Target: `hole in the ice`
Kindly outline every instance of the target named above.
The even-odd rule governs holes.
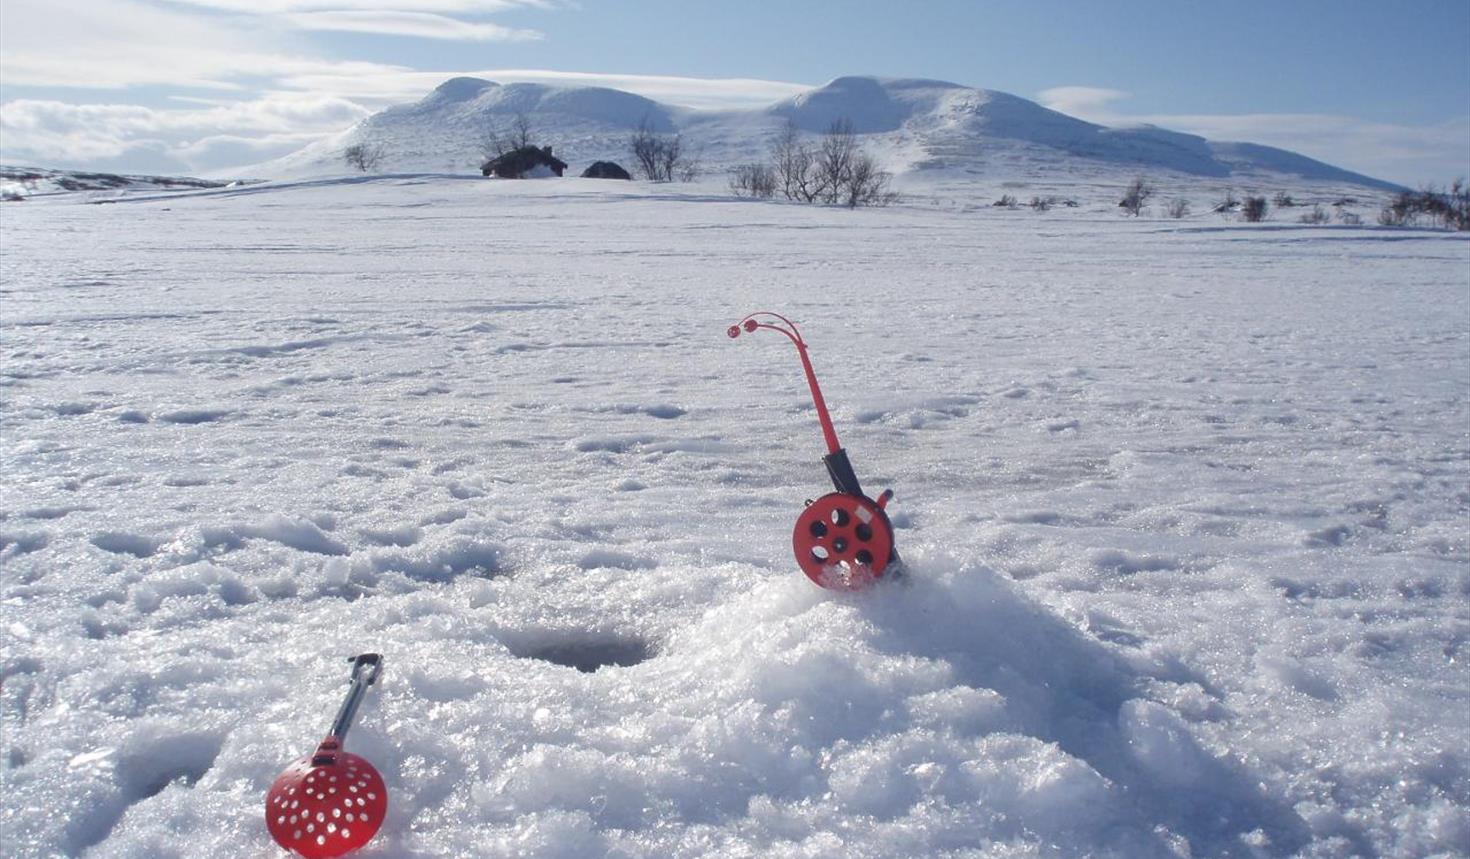
[[[637,637],[606,635],[590,635],[585,638],[550,642],[543,641],[507,642],[513,654],[521,658],[537,659],[572,668],[584,673],[591,673],[608,666],[629,667],[643,662],[656,655],[655,649],[646,641]]]

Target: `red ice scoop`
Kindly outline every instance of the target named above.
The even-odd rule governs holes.
[[[380,654],[363,654],[352,658],[351,688],[329,732],[313,754],[297,759],[275,780],[266,797],[266,824],[273,839],[282,847],[308,859],[340,856],[365,845],[375,836],[387,812],[388,798],[384,781],[368,760],[343,750],[343,742],[365,693],[378,680],[382,662]]]

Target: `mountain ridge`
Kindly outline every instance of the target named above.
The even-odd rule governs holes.
[[[626,160],[627,135],[643,123],[659,133],[679,133],[711,172],[763,158],[768,144],[788,121],[807,134],[820,134],[836,119],[846,119],[887,168],[902,176],[929,177],[947,174],[995,179],[1035,177],[1058,171],[1085,176],[1130,171],[1157,171],[1208,180],[1292,179],[1305,182],[1342,183],[1380,190],[1398,190],[1401,186],[1331,165],[1295,152],[1243,141],[1216,141],[1151,125],[1107,126],[1076,118],[1013,94],[931,79],[845,76],[765,107],[712,111],[675,106],[614,88],[497,82],[469,76],[450,77],[416,102],[389,107],[338,134],[255,168],[271,179],[342,171],[341,151],[355,142],[381,146],[384,169],[465,172],[478,168],[492,130],[502,130],[517,116],[526,115],[540,143],[554,145],[560,156],[576,164],[598,160]]]

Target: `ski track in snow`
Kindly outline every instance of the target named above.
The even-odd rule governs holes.
[[[93,207],[55,200],[5,207],[0,379],[0,634],[4,634],[1,844],[12,857],[278,856],[261,821],[265,789],[286,763],[316,747],[345,688],[347,655],[381,650],[386,671],[349,742],[383,772],[392,798],[387,822],[363,856],[1458,856],[1470,854],[1470,241],[1440,232],[1122,219],[1106,207],[1039,213],[922,205],[858,212],[723,200],[717,190],[416,178],[206,192]],[[826,492],[820,435],[791,346],[779,337],[725,338],[725,326],[760,308],[801,321],[840,433],[870,493],[890,485],[907,578],[855,597],[818,591],[792,565],[789,532],[802,500]]]

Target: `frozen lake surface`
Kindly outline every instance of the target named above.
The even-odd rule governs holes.
[[[0,630],[3,646],[0,842],[12,857],[279,856],[262,823],[264,793],[280,769],[318,743],[343,692],[349,654],[382,651],[386,670],[348,744],[384,773],[393,804],[366,857],[1467,856],[1470,839],[1470,240],[1434,231],[1120,218],[1110,202],[1040,213],[932,200],[867,212],[731,201],[716,189],[424,177],[253,187],[87,205],[59,199],[5,205],[0,263]],[[842,438],[870,493],[889,486],[907,578],[852,596],[814,588],[790,558],[790,528],[804,501],[827,491],[821,438],[793,349],[774,335],[727,340],[726,326],[762,308],[800,321]]]

